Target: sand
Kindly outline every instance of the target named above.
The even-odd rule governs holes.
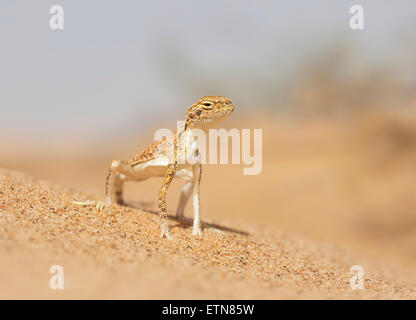
[[[73,200],[91,199],[90,195],[81,193],[78,189],[65,187],[15,171],[0,168],[0,299],[30,298],[131,299],[305,299],[414,299],[416,295],[414,278],[397,276],[397,272],[362,255],[351,246],[349,251],[336,245],[314,240],[270,226],[245,222],[241,219],[216,218],[214,223],[210,223],[209,217],[203,216],[204,228],[202,239],[192,236],[190,223],[180,222],[171,217],[170,224],[173,241],[159,239],[159,226],[158,217],[152,209],[140,209],[124,206],[113,206],[98,214],[94,207],[81,207],[71,204]],[[53,265],[61,265],[65,269],[65,290],[51,290],[49,286],[49,268]],[[350,266],[360,264],[365,270],[364,290],[353,290],[350,286]]]

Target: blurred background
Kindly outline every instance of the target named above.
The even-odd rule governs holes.
[[[236,108],[234,113],[224,124],[225,128],[263,128],[263,170],[259,176],[243,176],[241,165],[206,166],[202,183],[202,216],[206,221],[249,223],[268,226],[317,240],[355,248],[382,261],[387,259],[412,269],[416,264],[416,195],[415,191],[416,129],[416,3],[412,1],[254,1],[124,1],[82,0],[37,1],[3,0],[0,4],[0,32],[1,44],[0,67],[0,166],[20,171],[80,190],[94,198],[103,199],[105,177],[110,160],[128,158],[153,141],[153,133],[160,128],[176,129],[176,120],[183,120],[187,107],[202,95],[221,95],[232,98]],[[160,178],[128,186],[126,197],[153,205],[160,185]],[[49,28],[49,8],[54,4],[62,5],[65,13],[65,30],[54,31]],[[360,3],[364,9],[364,30],[351,30],[349,7]],[[172,213],[177,204],[181,183],[175,181],[168,205]],[[185,214],[191,215],[190,205]]]

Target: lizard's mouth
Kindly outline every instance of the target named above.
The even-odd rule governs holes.
[[[226,119],[231,114],[234,109],[233,107],[228,110],[217,112],[213,114],[208,117],[199,119],[199,121],[204,123],[211,122],[221,121]]]

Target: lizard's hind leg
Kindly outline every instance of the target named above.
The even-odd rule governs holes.
[[[106,197],[106,203],[99,201],[95,200],[79,201],[73,201],[74,204],[81,206],[92,206],[90,205],[96,206],[97,212],[102,212],[106,205],[109,206],[114,202],[118,204],[123,204],[122,193],[124,182],[124,175],[119,172],[121,166],[126,164],[119,161],[113,161],[111,165],[107,176],[106,183],[105,191]]]
[[[193,177],[192,172],[189,168],[185,168],[187,169],[178,170],[176,174],[177,177],[182,179],[186,181],[186,182],[182,189],[180,196],[179,202],[176,213],[176,217],[180,219],[182,219],[184,215],[184,209],[189,199],[192,192],[193,186]]]
[[[176,217],[181,220],[184,216],[184,209],[190,197],[192,190],[192,185],[193,187],[192,181],[188,181],[190,182],[186,182],[182,189],[180,197],[179,202],[176,213]]]
[[[106,192],[106,204],[109,205],[114,202],[117,204],[124,205],[123,196],[123,189],[125,178],[125,176],[119,172],[120,165],[124,165],[120,162],[122,161],[112,161],[112,163],[107,176],[106,183],[105,194]]]

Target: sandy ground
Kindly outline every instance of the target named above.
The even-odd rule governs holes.
[[[411,141],[402,146],[403,132],[396,133],[389,128],[394,125],[370,118],[365,124],[308,122],[303,124],[286,122],[264,125],[264,120],[251,119],[250,127],[263,127],[263,171],[260,176],[242,176],[242,165],[206,166],[201,187],[202,217],[205,226],[202,239],[192,237],[190,224],[170,219],[173,241],[160,240],[158,218],[154,210],[160,178],[127,186],[126,196],[138,208],[115,206],[99,214],[91,207],[81,208],[72,204],[72,200],[103,199],[103,184],[108,164],[115,154],[122,158],[131,155],[137,149],[136,145],[122,145],[105,154],[56,150],[30,153],[30,158],[10,152],[1,161],[0,182],[0,298],[217,298],[248,298],[281,299],[327,298],[358,299],[365,298],[412,299],[416,297],[415,253],[416,233],[414,182],[415,153]],[[65,290],[49,289],[49,268],[53,265],[63,265],[65,272]],[[350,268],[353,264],[362,266],[365,274],[364,290],[352,290],[350,286]],[[181,185],[177,180],[168,196],[168,212],[174,213]],[[191,217],[191,206],[187,206],[186,215]]]

